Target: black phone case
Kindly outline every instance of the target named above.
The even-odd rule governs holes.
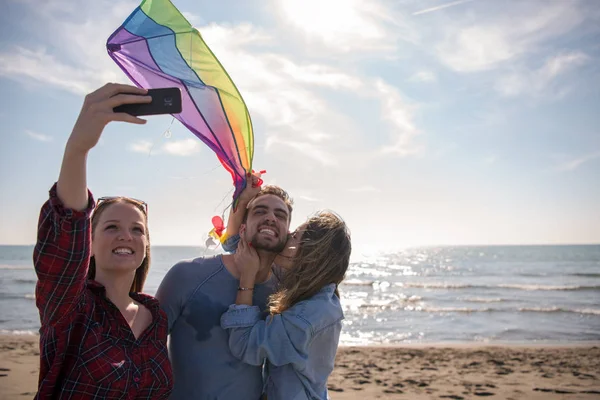
[[[162,114],[177,114],[182,112],[182,101],[180,88],[169,88],[149,89],[147,95],[152,97],[152,103],[136,104],[124,104],[113,109],[114,112],[119,113],[127,113],[134,116],[159,115]]]

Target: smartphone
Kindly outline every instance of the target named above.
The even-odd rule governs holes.
[[[182,112],[182,103],[181,92],[179,88],[175,87],[171,88],[148,89],[147,95],[152,97],[152,101],[149,103],[135,104],[124,104],[114,108],[114,112],[119,113],[127,113],[134,116],[156,115],[165,114],[177,114]]]

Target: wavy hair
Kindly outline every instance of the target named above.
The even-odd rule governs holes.
[[[337,288],[344,278],[348,268],[351,254],[351,240],[349,231],[344,221],[335,213],[327,211],[321,211],[307,221],[298,249],[292,261],[292,267],[286,271],[282,279],[279,290],[270,297],[269,308],[271,314],[280,314],[294,305],[315,295],[325,286],[332,283],[336,284],[336,294],[339,298],[339,292]]]

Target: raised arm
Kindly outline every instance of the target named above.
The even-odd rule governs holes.
[[[114,84],[108,84],[86,96],[80,113],[66,146],[57,186],[58,197],[66,208],[79,211],[83,210],[88,202],[88,196],[86,176],[86,162],[88,153],[98,142],[105,126],[112,121],[120,121],[138,124],[145,124],[145,120],[123,113],[112,112],[114,107],[124,104],[151,102],[151,97],[142,95],[147,94],[146,90],[128,85]]]
[[[252,173],[248,178],[248,185],[242,192],[238,201],[237,209],[231,209],[228,219],[226,231],[226,237],[228,238],[223,245],[223,249],[228,252],[235,252],[238,244],[240,226],[242,225],[245,213],[249,203],[261,190],[261,173]]]
[[[86,163],[88,151],[96,145],[105,126],[112,121],[122,121],[140,124],[145,121],[127,114],[113,112],[113,108],[122,104],[147,102],[151,100],[148,96],[139,96],[147,92],[132,86],[109,84],[87,96],[77,121],[67,143],[58,182],[50,191],[50,198],[43,206],[39,218],[37,242],[34,251],[33,259],[38,281],[36,287],[36,304],[39,310],[42,326],[55,324],[64,317],[68,317],[75,306],[79,303],[85,284],[91,249],[91,229],[90,216],[94,206],[94,200],[87,188],[86,175]]]

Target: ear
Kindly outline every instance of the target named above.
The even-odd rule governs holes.
[[[241,224],[240,226],[239,233],[240,237],[243,237],[244,233],[245,235],[246,229],[246,224]]]

